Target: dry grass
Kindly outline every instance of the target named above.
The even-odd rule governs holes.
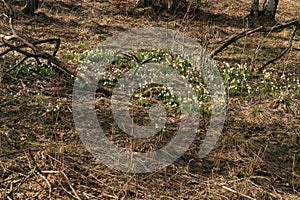
[[[262,87],[250,97],[243,93],[237,96],[228,96],[228,108],[224,130],[216,147],[205,159],[199,159],[193,151],[193,147],[177,161],[163,170],[144,174],[123,173],[107,167],[96,160],[81,143],[73,122],[71,103],[73,80],[61,74],[47,75],[43,76],[36,71],[26,75],[20,72],[18,76],[12,73],[3,77],[0,88],[0,198],[5,199],[188,199],[300,199],[300,118],[299,91],[292,94],[282,88],[284,100],[280,97],[280,93],[265,93]],[[152,26],[159,26],[181,31],[198,41],[210,51],[228,36],[246,29],[248,24],[242,18],[248,14],[249,2],[245,0],[203,1],[200,13],[191,13],[184,17],[181,13],[176,16],[165,13],[157,14],[146,11],[132,11],[133,2],[127,2],[120,10],[110,3],[83,1],[82,8],[79,1],[50,1],[44,1],[37,15],[31,19],[19,14],[16,27],[22,34],[36,38],[58,37],[62,38],[62,46],[58,56],[71,66],[78,67],[80,56],[108,37],[121,31],[137,27]],[[215,59],[222,69],[224,60],[234,67],[235,63],[247,63],[250,71],[255,69],[287,47],[287,43],[291,30],[287,29],[278,33],[258,34],[244,38],[230,46]],[[271,73],[271,79],[280,82],[283,73],[290,78],[300,79],[299,32],[295,39],[293,51],[289,52],[283,59],[267,67],[266,71]],[[278,13],[278,21],[283,22],[296,17],[299,13],[299,3],[295,0],[281,0]],[[96,110],[100,113],[108,113],[109,106],[106,94],[98,93],[103,105]],[[1,69],[7,69],[18,55],[1,58]],[[264,74],[259,74],[248,82],[256,86],[261,86]],[[1,19],[1,31],[9,31],[5,21]],[[107,130],[115,133],[115,129],[107,123]]]

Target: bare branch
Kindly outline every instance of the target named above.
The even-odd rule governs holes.
[[[0,0],[4,3],[4,5],[9,11],[9,15],[6,16],[9,18],[9,24],[12,34],[13,35],[8,35],[0,34],[1,39],[3,43],[1,45],[0,43],[0,47],[6,47],[7,49],[0,53],[0,56],[6,55],[8,53],[12,51],[15,51],[25,56],[24,58],[10,69],[9,69],[5,72],[7,73],[19,66],[24,61],[29,58],[34,58],[39,62],[38,58],[47,59],[49,64],[53,63],[55,68],[64,73],[70,74],[71,75],[75,75],[75,72],[67,67],[65,64],[55,57],[55,56],[59,49],[60,45],[60,39],[54,38],[47,39],[43,40],[39,40],[31,42],[27,39],[18,35],[17,32],[14,27],[13,20],[13,10],[11,6],[4,0]],[[55,43],[54,51],[53,51],[52,55],[44,51],[36,45],[43,44],[45,43]],[[11,42],[9,41],[16,41],[23,44],[17,46],[9,43]],[[29,51],[25,49],[28,48],[32,50],[33,51]]]
[[[246,30],[242,32],[232,36],[225,40],[225,42],[214,50],[212,52],[210,55],[212,58],[214,57],[221,52],[227,47],[239,39],[253,34],[257,32],[270,32],[280,30],[288,27],[293,26],[297,27],[298,30],[300,26],[300,18],[299,18],[283,24],[272,27],[265,27],[261,26],[257,28],[249,30]]]
[[[281,58],[288,52],[292,49],[294,37],[295,37],[297,28],[295,25],[293,31],[289,40],[289,45],[286,49],[282,51],[280,55],[279,55],[275,58],[270,60],[267,62],[257,70],[261,71],[264,69],[265,69],[265,67],[272,63],[273,63]]]
[[[20,63],[21,65],[24,61],[25,63],[25,59],[26,60],[30,57],[24,57],[24,58],[12,67],[10,69],[6,70],[5,74],[6,72],[6,74],[17,68],[19,65],[20,67]]]
[[[212,58],[222,51],[223,50],[228,46],[233,43],[239,39],[257,32],[262,30],[265,27],[261,26],[257,28],[252,30],[247,30],[232,36],[225,40],[225,41],[222,45],[218,47],[214,50],[212,52],[210,55]]]

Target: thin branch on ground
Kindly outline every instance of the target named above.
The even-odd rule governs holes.
[[[258,32],[269,32],[281,30],[292,26],[296,27],[296,29],[300,29],[300,18],[298,19],[296,19],[283,24],[272,27],[267,27],[261,26],[254,29],[248,30],[246,30],[242,32],[232,36],[225,40],[224,43],[215,49],[214,49],[210,55],[212,58],[219,54],[221,52],[227,47],[231,44],[235,42],[239,39],[243,38],[243,37],[251,35]]]
[[[71,75],[75,76],[76,73],[71,69],[69,69],[67,65],[55,57],[58,50],[60,46],[60,38],[51,38],[43,40],[38,40],[31,42],[27,39],[23,37],[18,35],[16,29],[14,28],[13,17],[13,9],[5,0],[1,0],[9,13],[9,15],[5,15],[9,20],[9,24],[12,35],[0,34],[2,42],[1,46],[7,49],[0,53],[0,56],[3,56],[12,51],[15,51],[25,56],[23,59],[11,68],[6,71],[7,73],[13,70],[19,66],[29,58],[35,58],[38,64],[40,64],[39,58],[46,59],[49,65],[54,64],[54,68],[61,72]],[[55,43],[54,50],[52,54],[47,53],[37,46],[39,44],[44,44],[46,43]],[[17,46],[14,44],[12,44],[12,42],[16,43],[20,43],[22,44]]]
[[[46,177],[42,174],[40,169],[38,167],[35,159],[30,149],[28,149],[28,156],[29,154],[28,158],[29,166],[31,166],[31,163],[32,162],[32,163],[34,167],[33,172],[34,172],[36,176],[38,176],[44,180],[48,187],[48,198],[51,200],[52,198],[52,187],[50,183]],[[32,161],[30,162],[30,159]]]
[[[268,65],[273,63],[280,59],[287,53],[292,49],[293,45],[293,41],[296,34],[297,28],[298,27],[294,26],[293,31],[289,40],[289,45],[286,49],[281,52],[281,54],[274,58],[268,61],[257,70],[262,71],[268,66]]]
[[[238,195],[250,200],[256,200],[256,199],[244,194],[237,191],[228,187],[223,185],[222,188],[228,191],[233,193],[238,194]]]
[[[76,198],[76,199],[81,200],[81,199],[78,195],[76,191],[72,185],[67,175],[62,171],[59,172],[65,177],[65,178],[68,184]]]

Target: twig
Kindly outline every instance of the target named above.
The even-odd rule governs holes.
[[[40,172],[44,174],[56,174],[60,173],[60,171],[52,170],[41,170]]]
[[[272,27],[267,27],[261,26],[257,28],[249,30],[246,30],[242,32],[232,36],[225,40],[225,42],[214,50],[212,52],[210,55],[212,58],[218,54],[228,46],[236,41],[241,38],[248,36],[257,32],[267,32],[279,30],[292,26],[296,26],[298,29],[300,26],[300,18],[298,19],[292,20],[286,23]]]
[[[76,191],[72,185],[67,175],[62,171],[59,172],[64,176],[66,180],[69,185],[69,186],[74,194],[78,200],[82,200],[81,199],[78,195]]]
[[[19,189],[22,184],[26,182],[25,181],[33,175],[36,169],[36,167],[31,170],[30,171],[27,175],[23,174],[21,174],[25,177],[16,180],[12,180],[10,183],[10,188],[6,195],[7,198],[12,198],[9,196],[13,196],[13,192]],[[17,184],[16,188],[15,186],[14,188],[14,184]]]
[[[281,58],[288,52],[292,49],[294,37],[295,37],[297,28],[298,27],[294,26],[293,31],[289,40],[289,45],[286,49],[281,52],[281,54],[274,58],[268,61],[263,65],[259,68],[258,69],[259,71],[263,71],[261,70],[265,69],[265,67],[274,62],[280,59]]]
[[[60,43],[60,39],[56,38],[52,38],[48,39],[35,41],[32,42],[33,45],[36,45],[46,43],[50,43],[55,42],[56,44],[55,49],[52,55],[53,56],[55,56],[57,52],[59,49]],[[5,40],[3,41],[8,41],[12,39],[16,39],[15,38],[14,36],[3,36],[1,33],[0,35],[2,39],[2,41]],[[0,52],[0,56],[2,56],[10,52],[11,51],[15,50],[14,49],[8,48],[8,49],[4,51],[1,54]],[[18,45],[20,46],[15,46],[15,48],[19,49],[29,47],[25,45]],[[6,42],[4,42],[4,43],[0,45],[0,47],[7,47]]]
[[[52,198],[52,187],[50,183],[46,177],[39,172],[40,171],[36,169],[35,172],[38,176],[39,176],[45,181],[48,186],[49,190],[49,199],[51,200]]]
[[[210,55],[210,57],[214,58],[213,57],[215,56],[228,46],[233,43],[239,39],[257,32],[262,30],[265,27],[261,26],[257,28],[252,30],[246,30],[242,32],[232,36],[225,40],[225,41],[222,45],[218,47],[214,50],[213,51]]]
[[[55,57],[35,47],[34,47],[31,49],[35,51],[35,53],[31,53],[21,49],[22,46],[14,46],[10,44],[3,40],[3,43],[12,50],[16,51],[21,54],[22,54],[28,58],[37,58],[35,59],[41,58],[46,59],[50,62],[54,64],[55,64],[56,67],[55,68],[62,72],[75,76],[75,72],[70,71],[65,64]],[[28,40],[27,43],[29,43]],[[25,41],[27,40],[22,40]],[[30,45],[29,47],[31,48]]]
[[[12,67],[9,69],[5,71],[5,75],[6,74],[10,72],[15,69],[26,60],[28,59],[28,57],[24,57],[24,58]]]
[[[32,155],[31,149],[28,149],[29,158],[31,159],[34,166],[33,172],[44,180],[48,186],[49,192],[48,190],[49,195],[49,199],[51,200],[52,198],[52,187],[50,183],[46,177],[39,172],[41,171],[38,167],[35,159],[34,158],[33,153]],[[29,164],[30,165],[31,165],[30,161]]]
[[[256,200],[256,199],[249,196],[241,193],[228,187],[223,185],[222,188],[228,191],[239,195],[245,198],[252,200]]]
[[[9,48],[4,51],[5,52],[0,53],[0,57],[10,52],[11,51],[16,51],[21,54],[25,56],[22,60],[13,67],[10,69],[6,71],[9,72],[17,67],[28,58],[35,58],[38,63],[39,63],[39,58],[47,59],[49,64],[53,63],[55,68],[64,73],[66,73],[75,76],[76,73],[72,70],[68,69],[68,68],[65,64],[55,57],[56,54],[59,49],[60,43],[60,39],[54,39],[52,38],[44,40],[39,40],[34,42],[30,42],[30,41],[18,35],[17,32],[14,27],[13,22],[13,11],[10,5],[4,0],[1,1],[3,2],[5,7],[9,10],[9,15],[7,16],[9,19],[9,25],[12,33],[13,34],[8,36],[3,34],[0,34],[3,43],[1,45],[0,43],[0,47],[5,47]],[[35,45],[46,43],[53,43],[51,42],[55,42],[55,48],[52,54],[52,55],[42,50]],[[16,40],[24,44],[17,46],[8,43],[12,40]],[[33,53],[21,49],[26,48],[32,49]]]

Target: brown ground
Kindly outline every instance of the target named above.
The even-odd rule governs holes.
[[[284,89],[278,91],[273,94],[264,94],[263,90],[248,97],[246,93],[229,97],[226,121],[222,135],[216,147],[208,156],[201,160],[189,151],[176,162],[165,169],[155,172],[143,174],[122,173],[98,163],[82,144],[77,133],[72,119],[71,104],[73,81],[67,76],[54,71],[52,76],[32,71],[27,75],[22,71],[16,75],[15,71],[4,76],[0,86],[0,198],[5,199],[120,199],[300,199],[300,96],[299,92],[300,68],[300,40],[298,31],[294,43],[294,49],[279,61],[266,67],[273,80],[278,81],[283,73],[290,79],[295,79],[297,89],[292,93]],[[240,32],[247,28],[247,24],[243,17],[247,15],[251,1],[215,0],[202,2],[201,11],[186,14],[183,10],[175,15],[164,13],[159,14],[147,9],[136,10],[132,1],[122,4],[120,8],[110,2],[82,1],[56,1],[48,0],[42,4],[35,17],[29,18],[17,13],[16,28],[20,34],[38,39],[53,37],[61,38],[62,42],[58,57],[74,69],[79,66],[81,56],[107,38],[118,32],[138,27],[155,26],[168,28],[180,31],[200,42],[210,52],[223,40],[232,34]],[[221,69],[223,60],[232,65],[247,63],[248,68],[253,70],[280,53],[288,44],[291,28],[279,32],[266,34],[258,33],[244,38],[230,46],[215,58]],[[277,21],[281,23],[299,17],[299,4],[297,0],[280,0]],[[18,54],[2,56],[0,70],[4,71],[18,59]],[[98,97],[103,106],[97,107],[99,113],[108,113],[107,95],[100,92]],[[5,18],[1,18],[1,33],[8,33],[9,29]],[[251,80],[251,84],[260,85],[264,74],[260,73]],[[13,1],[17,9],[22,6],[21,1]],[[280,102],[279,93],[283,92],[284,99]],[[107,126],[110,131],[114,133],[113,127]],[[29,66],[35,62],[27,61]]]

